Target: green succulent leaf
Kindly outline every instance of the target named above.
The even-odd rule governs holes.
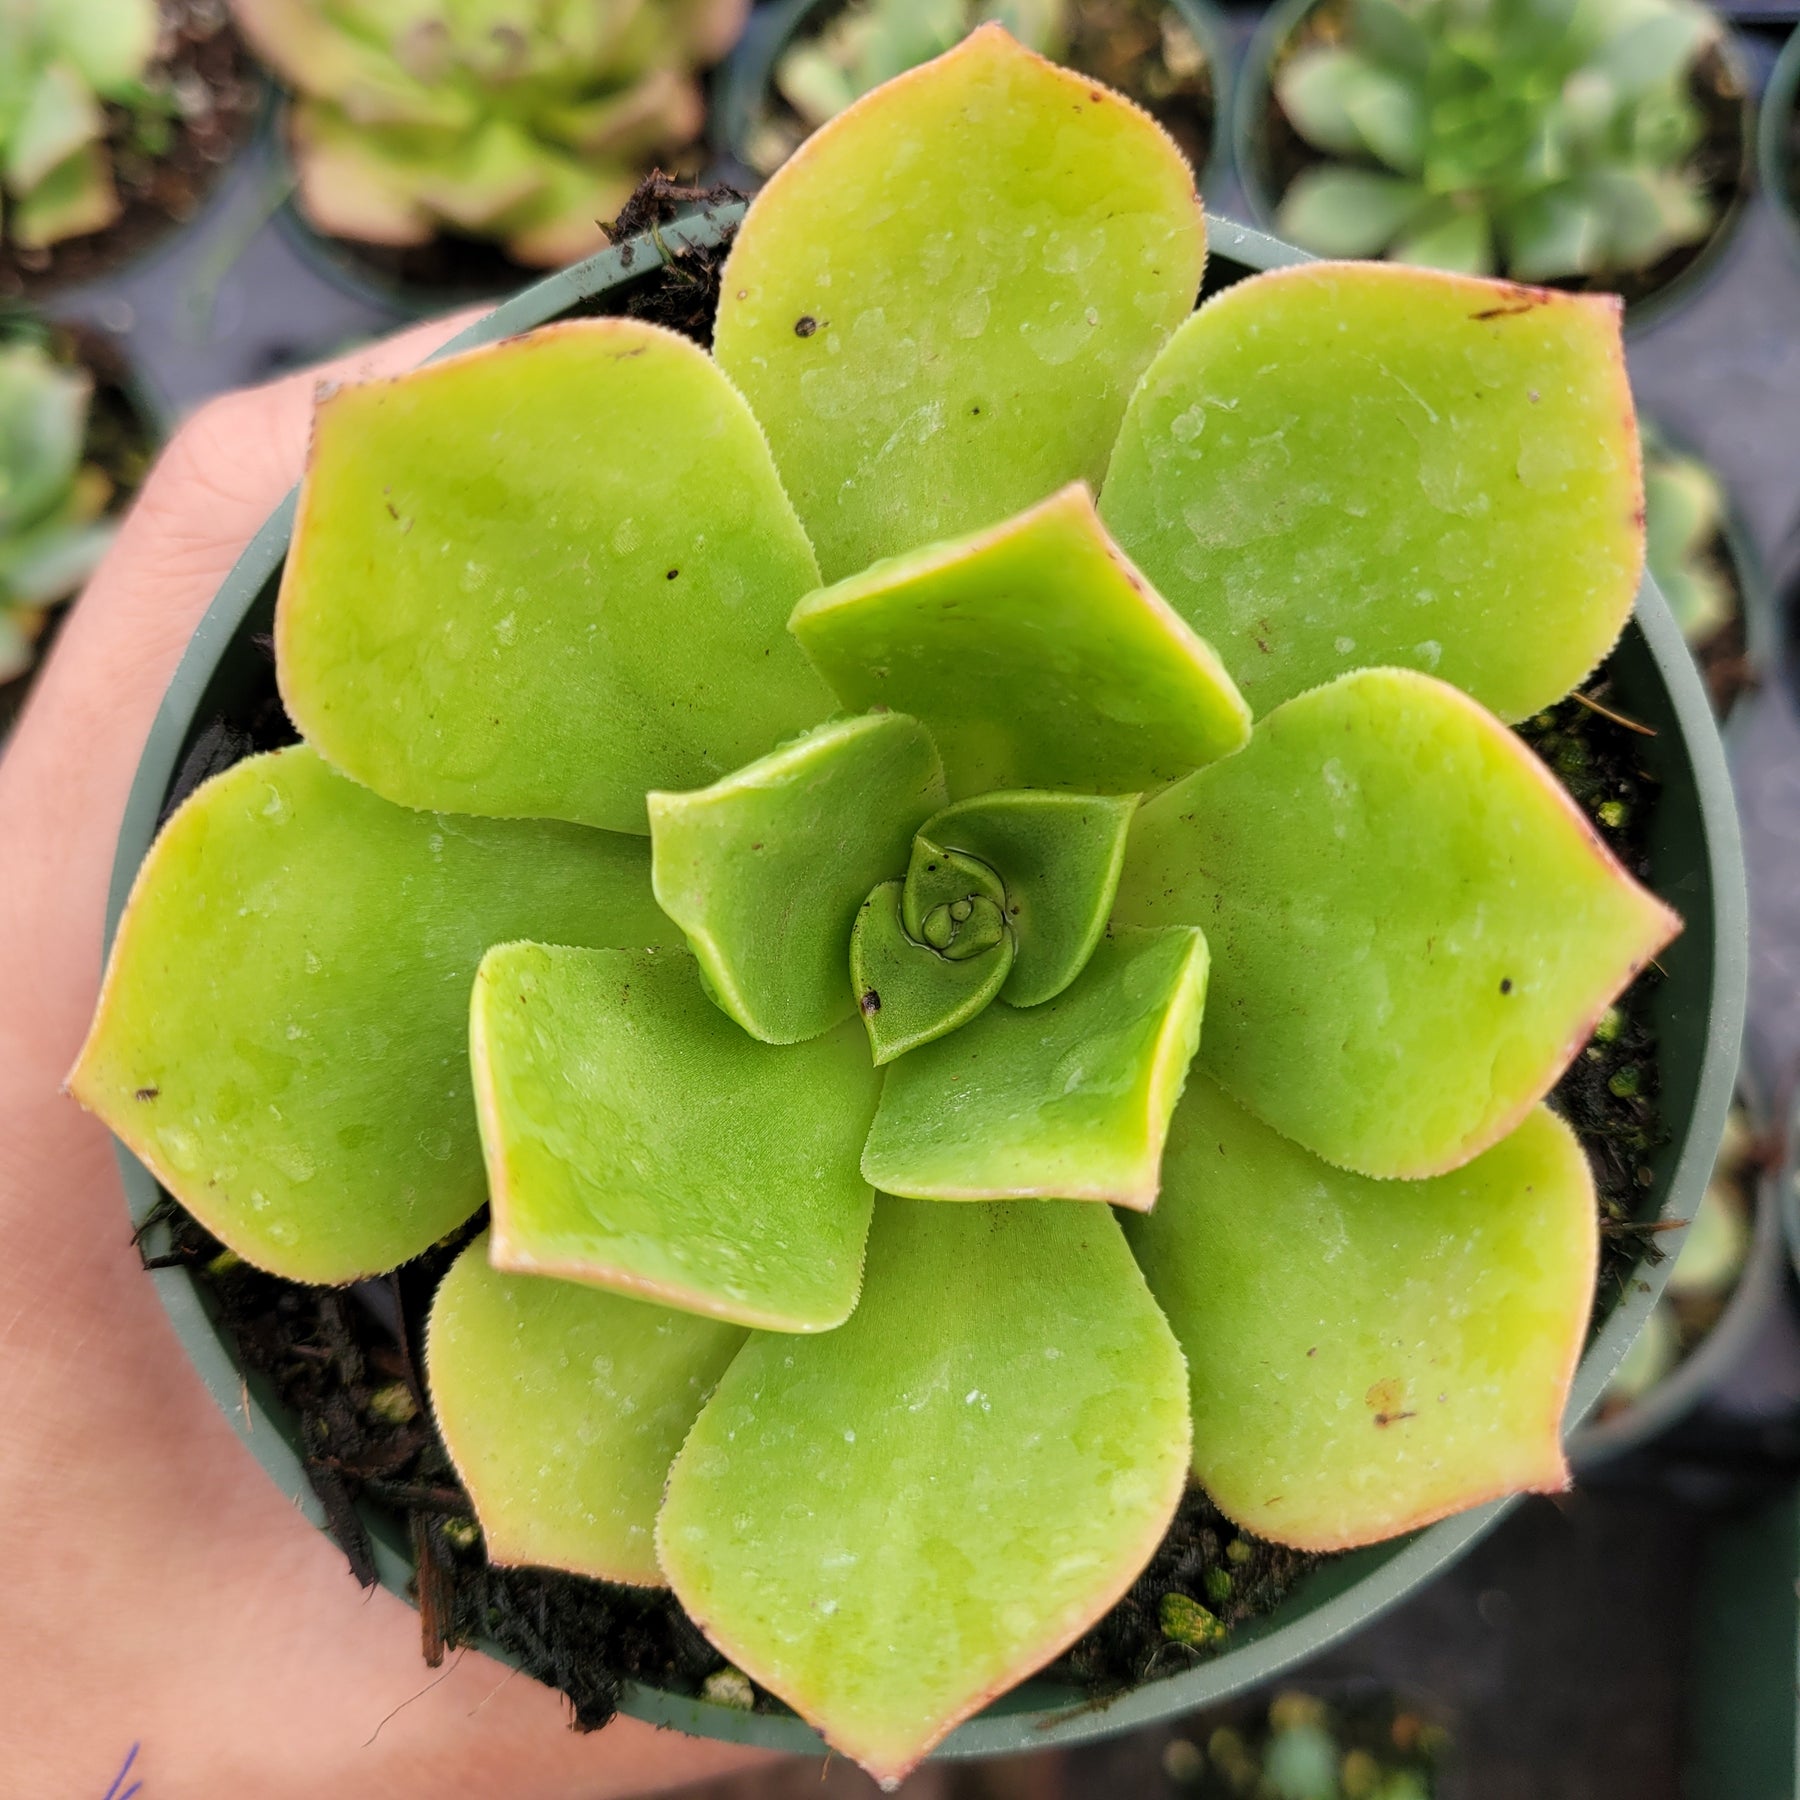
[[[505,1273],[490,1266],[486,1232],[465,1247],[434,1297],[426,1341],[427,1374],[434,1417],[476,1511],[490,1563],[552,1568],[636,1586],[667,1586],[655,1554],[654,1526],[670,1466],[708,1395],[747,1338],[741,1327],[648,1305],[578,1284]]]
[[[993,523],[1075,479],[1098,484],[1129,395],[1151,358],[1195,302],[1204,256],[1204,227],[1191,172],[1168,137],[1139,109],[1026,51],[991,24],[942,57],[868,95],[815,134],[763,189],[745,219],[724,275],[714,350],[767,429],[783,477],[830,581],[864,568],[873,560]]]
[[[1276,224],[1282,235],[1320,255],[1340,257],[1376,256],[1430,200],[1424,188],[1415,181],[1378,171],[1327,165],[1303,171],[1289,187],[1277,210]]]
[[[1509,731],[1450,685],[1407,670],[1366,670],[1290,701],[1261,722],[1246,751],[1171,788],[1139,809],[1114,918],[1138,926],[1203,923],[1219,959],[1202,1064],[1224,1088],[1281,1132],[1332,1162],[1373,1176],[1423,1177],[1458,1167],[1511,1131],[1558,1077],[1606,1006],[1679,927],[1679,919],[1623,870],[1554,778]]]
[[[154,0],[55,0],[36,9],[47,43],[71,62],[85,83],[102,95],[128,100],[135,97],[135,86],[144,75],[154,55],[159,28],[159,12]]]
[[[92,394],[92,381],[83,370],[61,366],[43,347],[25,340],[0,347],[0,538],[10,539],[44,518],[68,497],[80,466]]]
[[[895,880],[875,888],[859,912],[851,940],[850,963],[852,991],[866,1028],[875,1064],[882,1067],[911,1050],[961,1028],[1000,993],[1014,964],[1014,943],[1004,926],[986,953],[957,958],[908,933],[902,910],[903,883]]]
[[[956,803],[926,823],[922,836],[973,856],[1001,875],[1008,929],[1016,945],[1016,954],[1002,994],[1013,1007],[1033,1007],[1063,991],[1080,973],[1100,941],[1113,904],[1137,795],[1097,796],[1034,790],[992,793]]]
[[[1353,96],[1369,82],[1380,80],[1380,69],[1366,57],[1354,51],[1338,47],[1318,46],[1300,50],[1277,73],[1274,86],[1280,106],[1297,131],[1317,148],[1340,155],[1356,155],[1368,149],[1350,108]]]
[[[1595,271],[1604,264],[1608,227],[1603,208],[1572,184],[1553,187],[1531,194],[1501,214],[1497,223],[1505,249],[1507,269],[1522,280],[1552,279],[1566,274]]]
[[[1424,268],[1471,276],[1488,276],[1495,271],[1493,236],[1489,220],[1483,209],[1472,205],[1451,205],[1438,217],[1418,223],[1392,246],[1391,255],[1395,261]]]
[[[674,333],[627,318],[569,321],[391,379],[343,388],[321,400],[276,618],[281,691],[300,730],[338,767],[398,804],[492,815],[543,817],[644,832],[646,790],[705,786],[829,713],[831,700],[782,627],[796,600],[817,582],[812,553],[782,492],[757,422],[702,350]]]
[[[649,796],[653,882],[659,904],[682,928],[718,1003],[748,1032],[767,1043],[794,1043],[814,1036],[849,1017],[853,1000],[845,981],[845,953],[862,903],[874,884],[904,867],[914,832],[942,804],[944,785],[938,754],[922,725],[902,713],[865,715],[824,725],[705,789]]]
[[[1099,506],[1111,534],[1222,659],[1258,713],[1356,666],[1399,665],[1438,673],[1508,719],[1523,718],[1567,692],[1616,642],[1641,576],[1640,477],[1616,302],[1377,265],[1324,264],[1250,278],[1212,300],[1175,336],[1134,397]]]
[[[1104,1201],[1141,1210],[1155,1204],[1165,1131],[1199,1041],[1207,978],[1207,943],[1199,930],[1120,930],[1102,941],[1076,980],[1057,997],[1027,1010],[995,1003],[949,1036],[915,1050],[890,1067],[862,1159],[863,1176],[887,1193],[944,1201],[1050,1198]]]
[[[21,248],[35,250],[105,229],[118,218],[121,208],[108,159],[100,145],[88,145],[56,164],[29,191],[14,197],[6,222],[7,235]]]
[[[332,771],[309,747],[250,758],[200,788],[163,828],[139,873],[112,953],[98,1011],[69,1084],[204,1226],[252,1264],[304,1283],[341,1283],[390,1268],[422,1251],[473,1213],[486,1197],[466,1052],[469,986],[482,955],[494,941],[528,934],[577,944],[652,943],[676,938],[651,898],[647,847],[640,840],[553,824],[448,818],[396,807]]]
[[[1006,891],[1000,876],[988,862],[957,850],[947,850],[923,829],[914,837],[902,892],[901,917],[907,934],[948,955],[957,945],[971,919],[971,910],[976,900],[984,900],[1004,914]]]
[[[1727,508],[1723,489],[1713,471],[1695,459],[1674,455],[1647,442],[1645,456],[1646,561],[1650,571],[1690,645],[1702,642],[1731,618],[1738,605],[1735,590],[1711,550],[1724,528]]]
[[[1088,490],[1077,483],[1000,525],[888,561],[809,596],[795,609],[790,626],[808,656],[848,707],[890,706],[922,718],[939,747],[953,798],[1028,786],[1117,793],[1149,788],[1239,748],[1249,732],[1249,711],[1214,653],[1148,586],[1105,535]]]
[[[1540,1106],[1501,1141],[1456,1172],[1417,1182],[1379,1182],[1334,1168],[1268,1128],[1197,1073],[1174,1117],[1159,1206],[1126,1224],[1132,1246],[1189,1359],[1196,1477],[1230,1518],[1267,1539],[1319,1552],[1380,1541],[1503,1494],[1565,1488],[1561,1423],[1592,1300],[1598,1244],[1592,1180],[1580,1145],[1566,1125]]]
[[[477,974],[470,1026],[470,1052],[493,1206],[492,1262],[518,1273],[555,1275],[691,1312],[780,1332],[826,1331],[841,1324],[855,1306],[872,1198],[856,1167],[880,1083],[853,1022],[802,1045],[778,1048],[755,1041],[708,999],[687,953],[600,952],[516,943],[490,951]]]
[[[683,1606],[732,1662],[793,1705],[876,1778],[893,1784],[957,1723],[1055,1655],[1125,1592],[1162,1536],[1180,1497],[1188,1452],[1185,1377],[1180,1353],[1105,1209],[1051,1204],[942,1207],[885,1199],[878,1204],[863,1302],[843,1330],[803,1341],[753,1337],[709,1400],[673,1469],[657,1533],[662,1564]]]
[[[8,189],[23,195],[42,182],[53,168],[105,135],[105,117],[93,91],[72,64],[57,60],[40,70],[18,115],[5,134],[5,178]]]

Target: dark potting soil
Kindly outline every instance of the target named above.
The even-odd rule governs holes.
[[[1153,115],[1172,136],[1196,174],[1204,173],[1211,158],[1217,113],[1217,74],[1212,65],[1210,47],[1199,41],[1174,8],[1160,0],[1077,0],[1071,12],[1069,45],[1058,61],[1124,94]],[[773,79],[760,100],[760,120],[753,121],[785,154],[802,142],[811,129],[774,86]],[[816,37],[842,9],[843,3],[816,8],[799,39]],[[761,173],[771,173],[780,157],[771,155]]]
[[[161,31],[152,81],[165,98],[165,108],[149,118],[120,106],[107,105],[107,147],[122,208],[119,219],[103,230],[34,251],[0,240],[0,298],[30,297],[95,278],[126,262],[193,217],[230,161],[252,134],[264,95],[260,74],[230,22],[227,0],[159,0]]]
[[[153,1262],[191,1272],[256,1390],[297,1421],[300,1455],[334,1537],[365,1587],[376,1580],[372,1530],[412,1563],[425,1661],[437,1665],[449,1648],[488,1640],[570,1699],[577,1728],[596,1729],[611,1717],[626,1681],[693,1695],[725,1664],[671,1596],[543,1570],[490,1567],[471,1505],[432,1422],[421,1378],[423,1331],[434,1292],[462,1245],[486,1224],[485,1213],[393,1275],[343,1291],[302,1286],[251,1269],[166,1196],[154,1219],[169,1230],[169,1248]],[[1258,1540],[1232,1526],[1197,1487],[1189,1490],[1159,1550],[1128,1595],[1045,1672],[1096,1702],[1214,1654],[1164,1631],[1164,1601],[1192,1602],[1223,1631],[1269,1612],[1320,1559]],[[1656,1047],[1646,1005],[1656,972],[1640,978],[1552,1096],[1581,1135],[1595,1167],[1604,1230],[1599,1312],[1604,1312],[1645,1250],[1648,1234],[1633,1223],[1650,1179],[1646,1156],[1666,1136],[1657,1108]],[[1641,734],[1572,698],[1530,721],[1520,733],[1550,763],[1627,867],[1644,876],[1656,783],[1640,766]],[[294,740],[275,689],[272,644],[260,638],[268,675],[251,707],[206,722],[180,764],[165,810],[243,756]],[[643,286],[640,312],[709,343],[722,252],[684,252]],[[620,234],[661,221],[694,199],[665,183],[617,221]],[[1609,693],[1604,668],[1583,690],[1602,709]],[[780,1705],[757,1689],[759,1710]]]
[[[11,340],[13,329],[45,342],[58,361],[87,369],[94,382],[83,452],[84,461],[101,469],[113,487],[108,513],[122,512],[144,479],[158,446],[158,430],[135,385],[123,354],[106,334],[84,326],[46,323],[24,315],[0,325],[0,340]],[[66,614],[66,607],[54,608],[38,640],[33,667],[0,686],[0,741],[5,737],[20,712],[36,674]]]
[[[1662,291],[1700,260],[1729,229],[1749,190],[1751,147],[1743,87],[1724,53],[1715,47],[1698,58],[1691,75],[1690,93],[1702,116],[1702,137],[1689,159],[1689,168],[1698,176],[1715,225],[1699,242],[1675,248],[1646,268],[1609,271],[1596,276],[1560,278],[1541,285],[1571,291],[1597,291],[1619,294],[1629,305]],[[1318,150],[1293,128],[1275,96],[1273,78],[1300,49],[1345,41],[1350,0],[1323,0],[1300,20],[1276,51],[1261,116],[1252,130],[1251,161],[1271,211],[1303,170],[1337,161]]]

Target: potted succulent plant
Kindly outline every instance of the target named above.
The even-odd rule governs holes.
[[[254,72],[222,8],[192,0],[0,0],[0,187],[5,195],[0,226],[0,298],[88,280],[142,250],[194,214],[233,153],[248,139],[262,98]]]
[[[1639,320],[1649,302],[1710,261],[1734,225],[1749,181],[1751,124],[1746,82],[1721,20],[1694,0],[1614,0],[1578,7],[1570,0],[1535,10],[1484,0],[1285,0],[1261,25],[1237,96],[1234,131],[1240,174],[1255,211],[1294,241],[1322,254],[1372,256],[1623,295]]]
[[[1779,209],[1788,231],[1790,244],[1800,251],[1800,30],[1791,34],[1779,57],[1764,93],[1758,127],[1758,150],[1763,189]]]
[[[809,134],[879,83],[942,53],[983,22],[1000,22],[1025,44],[1137,100],[1168,130],[1201,180],[1225,160],[1227,140],[1226,96],[1230,71],[1229,37],[1209,0],[781,0],[756,14],[724,72],[719,109],[720,137],[740,163],[760,176],[771,174]]]
[[[112,537],[117,515],[135,490],[157,445],[157,428],[116,350],[97,333],[52,326],[25,314],[0,319],[0,736],[4,735],[23,700],[54,610],[84,585]]]
[[[528,275],[593,253],[607,241],[605,229],[649,169],[697,159],[707,112],[697,74],[722,58],[740,31],[749,0],[610,0],[578,8],[533,0],[492,0],[478,8],[420,6],[398,12],[360,0],[326,8],[312,0],[231,0],[243,33],[290,92],[281,131],[292,164],[295,198],[279,215],[324,271],[405,311],[430,311],[452,299],[502,294]]]
[[[348,1281],[398,1329],[364,1411],[440,1430],[461,1487],[407,1485],[410,1528],[364,1539],[369,1574],[417,1592],[427,1644],[506,1637],[507,1566],[593,1632],[626,1615],[668,1679],[585,1686],[577,1706],[799,1749],[825,1738],[892,1781],[960,1724],[949,1754],[1092,1736],[1241,1690],[1385,1606],[1478,1536],[1508,1494],[1563,1484],[1561,1419],[1593,1403],[1662,1280],[1646,1261],[1592,1335],[1598,1206],[1582,1138],[1538,1103],[1625,985],[1634,1085],[1659,1088],[1667,1142],[1620,1158],[1620,1207],[1687,1216],[1724,1123],[1744,986],[1741,872],[1718,739],[1677,629],[1640,574],[1639,475],[1613,302],[1371,265],[1322,265],[1217,221],[1209,304],[1192,314],[1209,236],[1180,155],[1144,114],[988,29],[849,108],[777,173],[736,234],[711,347],[595,308],[729,221],[670,227],[518,297],[418,374],[324,397],[304,488],[245,553],[178,674],[122,833],[110,971],[71,1086],[115,1128],[139,1226],[207,1243],[158,1275],[193,1356],[268,1467],[321,1518],[350,1511],[345,1482],[424,1466],[323,1458],[245,1382],[200,1299],[239,1271],[349,1337]],[[1575,715],[1649,729],[1629,757],[1659,793],[1635,827],[1567,794],[1490,706],[1605,786]],[[1031,1672],[1148,1611],[1155,1648],[1102,1715]],[[308,742],[233,762],[220,745],[271,701],[259,639],[272,619],[280,694]],[[1561,701],[1605,658],[1604,698]],[[407,1328],[429,1304],[421,1380]]]

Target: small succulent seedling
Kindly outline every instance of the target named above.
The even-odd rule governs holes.
[[[444,229],[497,242],[521,264],[549,266],[589,253],[605,241],[598,221],[614,217],[648,167],[690,149],[706,117],[694,72],[720,59],[741,30],[748,0],[476,0],[471,4],[416,0],[395,7],[366,0],[232,0],[233,13],[248,40],[296,93],[290,128],[303,210],[320,231],[390,247],[420,245]]]
[[[896,1780],[954,1725],[1072,1642],[1139,1577],[1193,1472],[1244,1526],[1305,1548],[1368,1543],[1502,1493],[1564,1483],[1559,1424],[1593,1292],[1596,1206],[1579,1146],[1541,1101],[1602,1010],[1676,928],[1504,723],[1561,696],[1615,641],[1641,572],[1637,452],[1613,303],[1376,265],[1304,267],[1248,280],[1195,313],[1205,243],[1191,174],[1143,113],[989,29],[865,98],[815,135],[750,208],[726,269],[713,356],[647,323],[580,319],[323,399],[277,614],[279,681],[306,745],[243,762],[185,802],[140,871],[73,1085],[205,1224],[253,1263],[308,1282],[346,1282],[418,1254],[490,1199],[493,1219],[442,1284],[427,1343],[437,1416],[498,1558],[671,1587],[723,1655],[883,1779]]]
[[[1277,226],[1305,247],[1336,257],[1386,254],[1402,261],[1534,281],[1640,270],[1710,231],[1717,213],[1692,162],[1704,125],[1689,85],[1696,62],[1721,36],[1718,18],[1690,0],[1558,0],[1527,7],[1494,0],[1348,0],[1340,36],[1300,48],[1279,67],[1274,87],[1281,109],[1304,140],[1334,160],[1301,173],[1279,202]]]
[[[159,106],[144,82],[156,47],[158,16],[155,0],[0,0],[0,186],[4,191],[4,235],[18,246],[34,250],[107,227],[120,213],[107,146],[109,103],[154,116]]]
[[[82,370],[62,365],[42,344],[21,339],[0,345],[0,682],[26,671],[47,610],[82,587],[111,540],[113,528],[104,516],[114,490],[105,472],[82,458],[92,394],[92,379]]]

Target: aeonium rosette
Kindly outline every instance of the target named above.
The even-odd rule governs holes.
[[[726,270],[713,352],[630,318],[581,319],[322,398],[277,617],[279,683],[306,742],[215,777],[172,817],[140,872],[73,1086],[206,1226],[253,1263],[299,1281],[339,1284],[398,1265],[493,1205],[438,1293],[427,1337],[432,1401],[495,1558],[672,1589],[719,1649],[884,1779],[1075,1638],[1143,1569],[1192,1474],[1242,1527],[1306,1549],[1369,1543],[1502,1493],[1563,1485],[1559,1422],[1594,1288],[1596,1209],[1583,1153],[1541,1101],[1602,1010],[1675,928],[1506,726],[1566,693],[1618,637],[1641,570],[1639,461],[1612,303],[1393,267],[1315,264],[1243,281],[1198,310],[1204,226],[1189,170],[1151,120],[990,29],[866,98],[809,142],[749,209]]]

